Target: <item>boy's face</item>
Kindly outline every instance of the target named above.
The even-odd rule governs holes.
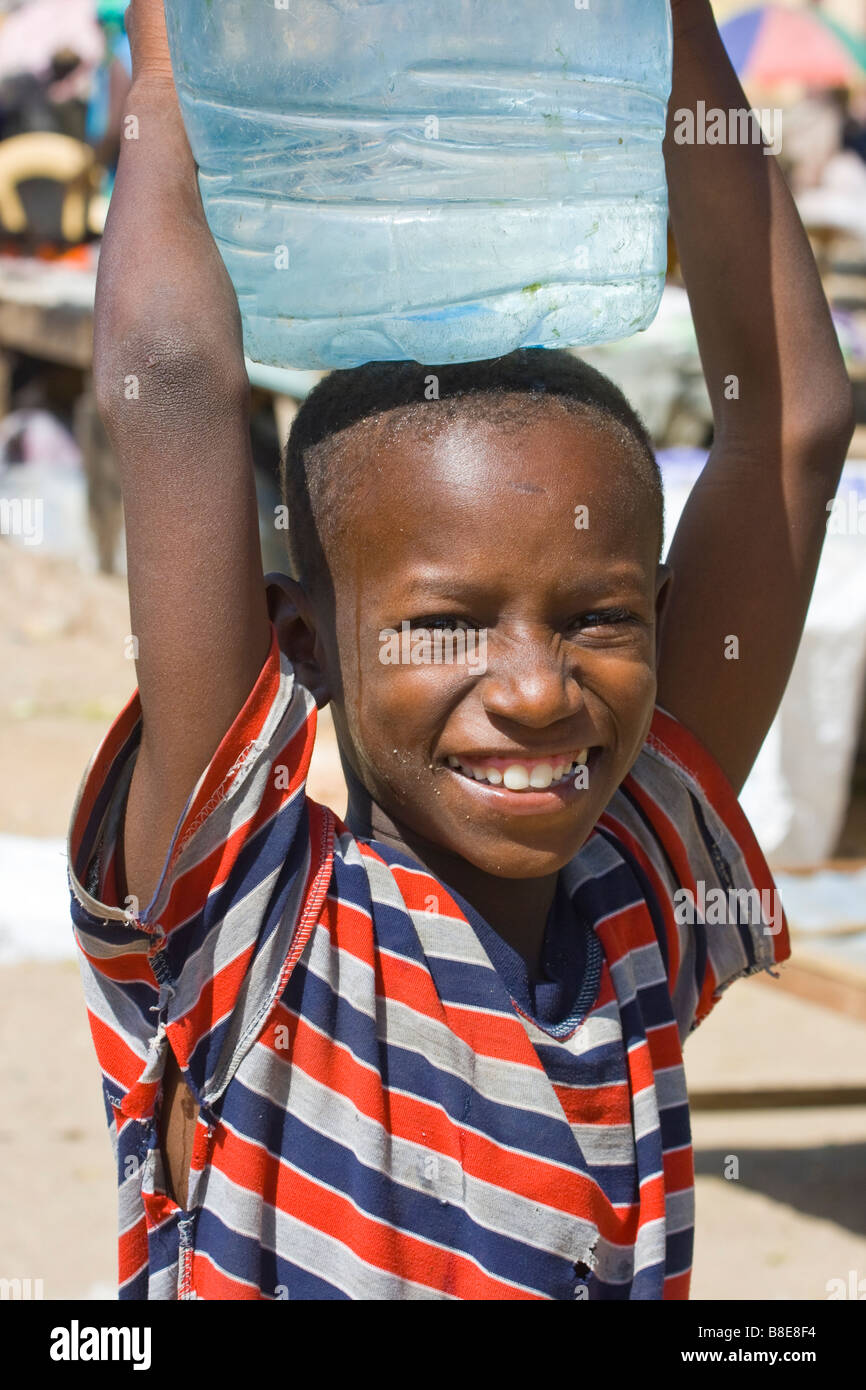
[[[502,878],[530,878],[555,873],[575,855],[635,759],[647,734],[655,698],[655,622],[664,572],[657,562],[658,518],[648,486],[612,427],[547,406],[510,431],[463,414],[424,439],[415,430],[374,430],[370,456],[349,502],[351,525],[330,560],[336,612],[329,631],[320,630],[340,746],[351,771],[396,828]],[[464,631],[465,659],[447,661],[448,645],[424,647],[422,633]],[[584,770],[567,774],[586,749]],[[529,779],[535,787],[510,789]]]

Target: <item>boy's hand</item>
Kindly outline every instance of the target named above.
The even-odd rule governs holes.
[[[132,58],[133,81],[149,78],[174,82],[168,44],[163,0],[131,0],[125,19],[127,33],[130,43]]]

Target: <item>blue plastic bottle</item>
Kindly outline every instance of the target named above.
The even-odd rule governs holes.
[[[256,362],[298,368],[346,367],[375,359],[444,363],[494,357],[521,346],[565,347],[621,338],[649,325],[657,309],[666,265],[667,199],[662,144],[671,77],[672,43],[669,0],[219,0],[165,0],[173,64],[207,216],[239,296],[248,355]]]

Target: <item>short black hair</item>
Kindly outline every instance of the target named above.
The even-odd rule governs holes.
[[[373,361],[354,368],[333,370],[313,388],[293,420],[281,468],[282,493],[289,520],[289,554],[295,577],[309,590],[316,588],[327,572],[323,542],[341,532],[341,500],[354,478],[343,432],[362,421],[399,411],[399,424],[425,434],[446,419],[453,420],[459,411],[505,427],[518,428],[527,421],[527,410],[540,408],[553,396],[576,415],[594,414],[620,434],[620,442],[637,462],[658,514],[660,556],[663,530],[663,495],[660,471],[649,435],[640,417],[614,382],[567,349],[525,348],[498,358],[459,364],[427,365],[412,361]]]

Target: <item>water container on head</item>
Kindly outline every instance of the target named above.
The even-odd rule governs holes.
[[[666,267],[667,196],[662,147],[671,77],[672,33],[667,0],[352,0],[166,0],[169,40],[184,118],[199,169],[203,207],[238,294],[248,356],[259,363],[298,368],[349,367],[372,359],[448,363],[495,357],[522,346],[566,347],[622,338],[649,325],[657,309]]]

